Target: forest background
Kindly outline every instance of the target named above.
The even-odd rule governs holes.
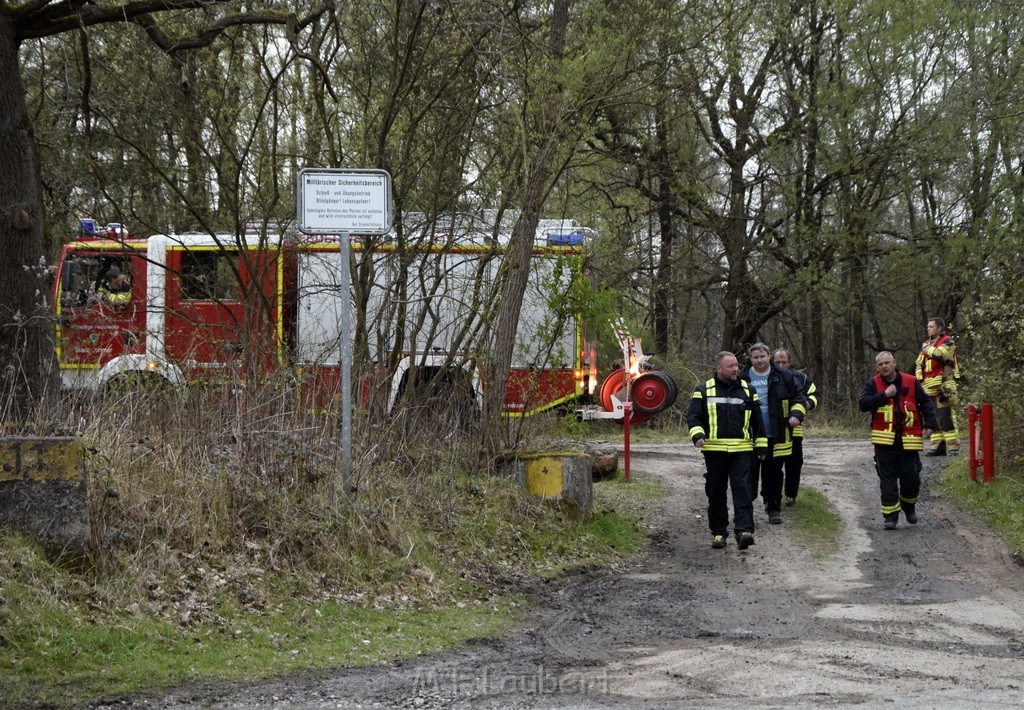
[[[875,351],[888,348],[909,369],[930,316],[943,316],[957,339],[966,374],[977,397],[1009,407],[1004,422],[1018,422],[1022,337],[1020,225],[1024,195],[1020,5],[1003,2],[896,7],[884,2],[565,2],[554,3],[403,2],[327,4],[290,23],[230,26],[207,47],[166,51],[134,22],[104,24],[21,41],[20,70],[43,176],[47,259],[72,235],[82,215],[127,224],[135,234],[187,230],[240,232],[250,220],[275,225],[294,216],[295,174],[303,167],[373,167],[391,172],[397,219],[412,211],[440,221],[454,214],[518,210],[575,218],[596,230],[593,264],[603,286],[622,294],[617,310],[645,339],[645,347],[678,371],[703,372],[714,351],[739,349],[757,340],[792,349],[794,363],[812,373],[830,410],[850,413]],[[204,10],[163,14],[164,33],[190,36],[244,8],[236,3],[208,3]],[[294,11],[292,4],[267,2],[260,9]]]
[[[80,639],[65,637],[108,617],[136,634],[145,615],[190,628],[229,617],[216,601],[227,589],[243,610],[263,614],[274,599],[335,598],[401,606],[460,597],[542,564],[547,572],[600,558],[606,540],[631,529],[628,520],[602,510],[570,540],[561,522],[478,471],[480,447],[449,430],[420,432],[396,420],[359,420],[356,433],[360,504],[339,508],[324,486],[336,464],[335,431],[317,428],[261,392],[180,403],[171,411],[151,402],[101,401],[95,410],[64,409],[55,420],[26,405],[45,401],[53,376],[49,278],[60,245],[74,237],[81,216],[125,224],[134,235],[195,231],[240,234],[252,223],[269,230],[294,217],[296,173],[306,167],[384,169],[392,175],[397,240],[411,246],[442,231],[458,215],[508,214],[515,225],[512,243],[529,251],[538,218],[571,218],[594,230],[589,262],[606,297],[586,304],[595,317],[621,316],[680,383],[681,403],[649,426],[676,427],[690,387],[705,377],[715,352],[761,342],[790,349],[794,364],[812,374],[824,402],[810,423],[856,419],[856,399],[877,351],[888,348],[910,370],[931,316],[943,317],[957,341],[963,374],[961,403],[994,403],[1000,476],[1018,474],[1024,451],[1024,261],[1020,252],[1024,206],[1024,3],[831,1],[401,0],[346,2],[0,2],[0,411],[10,433],[76,433],[89,441],[96,575],[51,571],[29,548],[7,541],[0,557],[0,633],[26,687],[49,686],[47,666],[92,678]],[[516,311],[527,270],[511,268],[479,302],[493,305],[490,332],[476,334],[500,357],[511,357]],[[491,417],[492,448],[530,432]],[[617,354],[610,327],[603,335],[602,376]],[[435,228],[403,233],[407,215]],[[354,264],[356,296],[366,277]],[[145,670],[125,688],[147,682]]]

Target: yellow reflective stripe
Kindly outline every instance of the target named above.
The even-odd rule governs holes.
[[[792,452],[792,441],[787,441],[789,442],[781,443],[777,442],[773,449],[773,458],[789,456]]]
[[[697,425],[689,429],[689,436],[692,438],[698,435],[702,436],[706,438],[705,432],[702,426]]]
[[[895,436],[894,432],[888,431],[889,432],[873,430],[870,439],[873,444],[890,445],[894,444]]]
[[[907,498],[900,494],[899,498],[901,502],[912,505],[917,503],[918,499],[917,497],[911,498]]]
[[[937,394],[941,388],[942,384],[942,375],[941,374],[926,377],[921,380],[922,387],[929,396]]]
[[[883,515],[889,515],[901,512],[901,507],[898,501],[895,505],[889,506],[884,505],[881,507]]]
[[[748,439],[737,439],[733,438],[725,439],[717,439],[713,438],[707,440],[702,449],[704,451],[725,452],[732,453],[753,451],[753,443]]]
[[[709,404],[706,408],[708,415],[708,422],[709,426],[708,439],[716,439],[718,431],[717,410],[717,405]],[[716,387],[715,380],[712,378],[705,383],[706,394],[708,398],[716,396]]]
[[[917,451],[923,450],[923,438],[920,436],[905,435],[902,440],[904,450]]]
[[[768,439],[765,437],[758,437],[754,443],[755,443],[756,448],[767,448],[768,444]]]

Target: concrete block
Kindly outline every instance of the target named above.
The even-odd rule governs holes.
[[[514,454],[501,465],[503,473],[511,477],[532,496],[546,500],[571,503],[576,514],[580,517],[588,516],[593,506],[593,483],[590,457],[582,452]]]
[[[35,537],[53,552],[68,552],[79,554],[86,550],[90,539],[84,445],[76,437],[1,437],[0,442],[0,525],[25,532]]]

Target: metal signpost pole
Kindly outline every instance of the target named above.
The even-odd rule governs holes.
[[[346,495],[354,492],[351,485],[352,401],[351,403],[352,387],[351,380],[353,355],[351,309],[350,235],[346,232],[339,235],[340,243],[340,279],[341,305],[339,343],[340,347],[341,388],[340,414],[342,461],[342,479],[343,489]]]
[[[350,267],[351,235],[384,235],[389,232],[392,220],[391,177],[386,171],[366,169],[329,169],[303,168],[297,176],[297,223],[302,234],[338,236],[340,257],[339,292],[342,303],[338,327],[340,382],[340,417],[342,460],[342,484],[346,495],[356,492],[352,482],[352,363],[353,359],[351,277]],[[332,478],[332,494],[336,493]]]

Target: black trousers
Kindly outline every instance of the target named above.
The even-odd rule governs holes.
[[[784,459],[784,492],[786,497],[791,498],[796,498],[798,493],[803,462],[802,437],[793,437],[792,442],[792,454]]]
[[[882,512],[884,517],[897,515],[901,510],[901,504],[912,506],[916,504],[921,486],[920,472],[922,467],[918,451],[905,451],[899,442],[892,446],[875,445],[875,462],[880,484]]]
[[[705,490],[708,500],[708,524],[712,534],[727,537],[729,520],[728,501],[728,492],[731,487],[733,510],[734,533],[754,532],[753,509],[750,494],[750,453],[703,452],[707,469],[705,476]]]
[[[786,457],[774,457],[776,440],[771,437],[768,441],[768,451],[764,460],[759,460],[755,454],[750,454],[751,460],[751,501],[756,500],[758,493],[758,485],[760,481],[760,494],[763,500],[767,511],[780,511],[783,485],[783,464]]]

